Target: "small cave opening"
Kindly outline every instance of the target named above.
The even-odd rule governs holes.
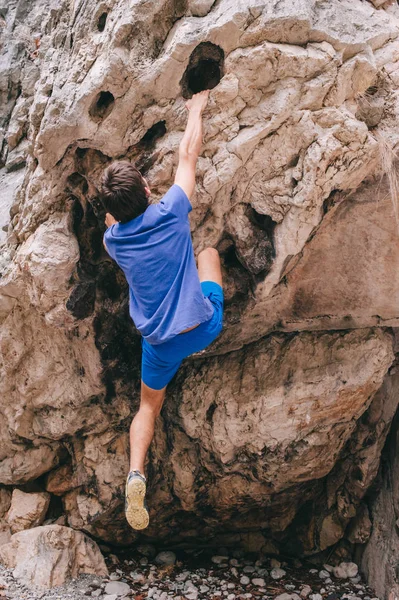
[[[212,422],[213,416],[216,410],[217,406],[215,402],[213,402],[208,408],[206,412],[206,419],[207,423],[211,424]]]
[[[108,14],[107,12],[103,12],[99,17],[97,21],[97,28],[99,32],[103,32],[105,28],[107,18]]]
[[[115,101],[115,99],[112,93],[108,91],[101,91],[95,98],[89,110],[89,115],[95,122],[99,122],[105,120],[109,115],[112,111]]]
[[[224,52],[222,48],[210,42],[202,42],[195,48],[190,56],[189,62],[187,67],[180,82],[182,92],[182,96],[186,99],[191,98],[192,95],[207,89],[213,89],[220,81],[223,75],[224,65]]]
[[[88,183],[85,177],[79,173],[77,172],[73,172],[67,179],[67,186],[73,190],[76,189],[80,189],[83,194],[86,194],[88,191]]]
[[[167,130],[166,131],[165,119],[152,125],[138,143],[138,146],[140,146],[140,149],[152,149],[154,146],[157,140],[165,135]]]
[[[159,151],[154,151],[157,140],[164,136],[167,132],[166,123],[163,119],[151,126],[137,144],[131,147],[129,155],[124,157],[133,161],[136,167],[141,173],[144,176],[153,165],[159,156]]]
[[[263,214],[258,212],[250,206],[248,206],[247,215],[250,221],[256,226],[266,232],[268,237],[272,240],[273,238],[275,226],[278,224],[269,216],[271,215]]]
[[[220,256],[224,283],[225,299],[226,308],[232,306],[233,313],[240,314],[234,307],[247,301],[250,292],[252,288],[252,280],[250,274],[242,263],[239,258],[234,240],[229,235],[225,235],[216,246]]]

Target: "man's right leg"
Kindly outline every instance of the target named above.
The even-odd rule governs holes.
[[[198,258],[198,271],[200,282],[209,281],[214,282],[218,284],[222,287],[222,276],[220,258],[218,251],[214,248],[208,247],[199,253]]]

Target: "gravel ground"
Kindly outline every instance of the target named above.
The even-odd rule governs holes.
[[[22,585],[13,579],[12,572],[0,566],[0,597],[18,600],[65,600],[87,600],[91,598],[102,600],[121,600],[125,598],[140,600],[152,599],[157,600],[273,600],[377,600],[371,589],[362,582],[354,563],[346,563],[334,574],[333,567],[326,565],[317,567],[298,561],[280,562],[274,558],[254,559],[239,551],[229,552],[224,548],[212,556],[203,551],[176,556],[172,551],[165,551],[158,554],[151,545],[140,546],[141,553],[128,553],[118,556],[106,552],[106,560],[110,575],[106,578],[84,575],[64,586],[45,591]]]

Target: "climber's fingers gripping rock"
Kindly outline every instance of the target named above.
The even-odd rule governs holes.
[[[188,100],[185,104],[186,108],[190,111],[192,110],[196,110],[202,113],[206,106],[208,99],[210,90],[204,90],[194,95],[193,94],[192,98]]]

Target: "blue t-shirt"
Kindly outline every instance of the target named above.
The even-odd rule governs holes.
[[[106,230],[104,239],[108,252],[124,272],[129,285],[130,297],[130,314],[137,328],[148,343],[155,345],[165,342],[184,330],[208,320],[213,316],[213,308],[210,300],[203,295],[200,283],[193,250],[188,214],[192,209],[191,203],[182,188],[174,183],[158,204],[148,206],[144,213],[124,224],[118,223],[113,225]]]

